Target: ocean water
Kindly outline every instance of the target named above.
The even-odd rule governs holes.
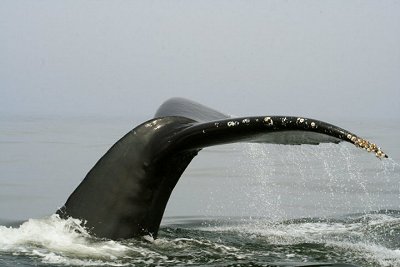
[[[208,148],[200,152],[182,176],[169,201],[158,239],[147,236],[141,238],[119,241],[95,238],[88,233],[78,219],[61,220],[53,212],[62,205],[90,169],[112,144],[132,128],[146,119],[104,118],[0,117],[0,266],[289,266],[293,264],[347,263],[359,266],[400,266],[400,121],[379,120],[327,121],[352,131],[380,145],[391,158],[382,160],[349,144],[325,144],[317,146],[290,146],[247,144],[233,144]]]

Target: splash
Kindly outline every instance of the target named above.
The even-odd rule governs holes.
[[[41,219],[31,219],[16,228],[0,226],[0,253],[11,253],[14,255],[27,255],[40,258],[43,262],[55,264],[84,265],[105,265],[120,266],[124,265],[117,258],[133,252],[140,254],[142,251],[111,240],[104,241],[95,239],[89,235],[87,231],[82,225],[80,220],[70,218],[66,220],[60,219],[57,214],[49,217]]]
[[[118,241],[100,239],[90,236],[80,220],[70,218],[65,220],[56,215],[41,219],[31,219],[17,228],[0,226],[0,260],[11,258],[12,263],[16,259],[24,258],[31,262],[39,262],[32,265],[44,264],[42,265],[93,266],[157,266],[161,265],[165,266],[188,265],[199,263],[223,262],[227,260],[234,262],[243,257],[238,248],[218,242],[199,236],[190,238],[174,233],[163,233],[167,236],[155,240],[147,235],[143,238]],[[188,236],[196,236],[196,232],[191,232]],[[15,265],[21,263],[17,261]]]

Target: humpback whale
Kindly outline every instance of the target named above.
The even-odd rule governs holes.
[[[57,212],[61,218],[71,217],[81,219],[90,232],[97,237],[113,239],[123,239],[146,235],[156,237],[166,205],[174,188],[185,169],[202,148],[215,145],[237,142],[250,142],[291,145],[330,143],[348,142],[373,153],[379,158],[388,157],[378,146],[346,130],[325,122],[307,118],[292,116],[274,116],[232,117],[192,101],[180,98],[172,98],[161,105],[155,114],[154,118],[141,124],[129,132],[113,145],[89,172],[65,203]]]

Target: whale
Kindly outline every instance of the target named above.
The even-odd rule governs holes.
[[[276,116],[272,115],[237,117],[233,117],[193,101],[181,98],[172,98],[163,103],[156,112],[153,118],[135,127],[113,145],[98,161],[69,197],[64,205],[55,212],[62,218],[72,217],[82,220],[90,233],[96,237],[117,240],[149,235],[156,238],[167,203],[179,179],[194,157],[204,148],[211,146],[239,142],[243,142],[288,145],[317,145],[323,143],[331,143],[348,142],[375,154],[380,158],[388,157],[378,146],[349,131],[323,121],[295,116]]]

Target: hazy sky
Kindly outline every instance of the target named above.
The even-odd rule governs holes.
[[[34,1],[0,0],[0,115],[26,114],[49,115],[151,116],[163,101],[173,96],[180,96],[192,99],[228,113],[239,115],[257,115],[270,114],[299,115],[323,119],[327,117],[400,117],[400,1],[182,1],[66,1],[40,0]]]

